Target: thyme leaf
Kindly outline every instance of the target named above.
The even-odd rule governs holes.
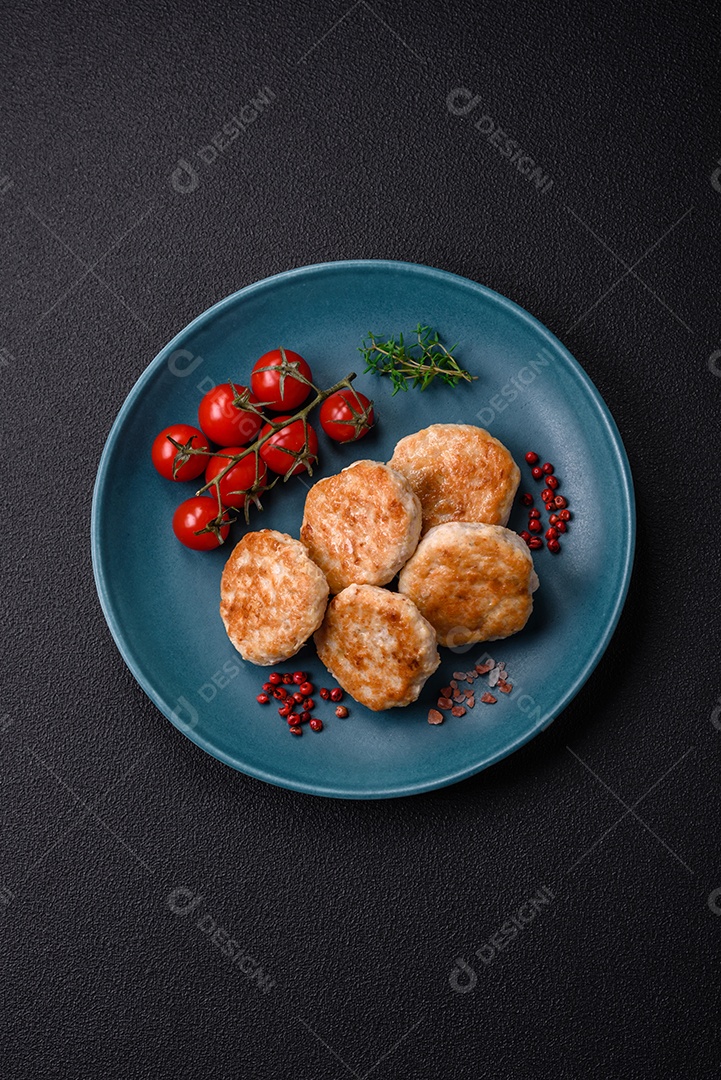
[[[366,365],[365,371],[390,377],[394,396],[399,390],[406,391],[411,387],[418,387],[423,391],[436,379],[453,386],[461,382],[470,382],[478,377],[460,367],[452,354],[457,345],[448,349],[443,345],[437,332],[430,327],[418,325],[415,332],[415,340],[407,343],[401,333],[397,341],[393,338],[383,342],[380,336],[369,332],[360,349]]]

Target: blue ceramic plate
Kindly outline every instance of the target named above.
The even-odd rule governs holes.
[[[456,782],[505,757],[546,727],[576,694],[601,658],[619,618],[631,574],[634,543],[634,502],[628,462],[616,426],[597,390],[572,356],[547,329],[514,303],[474,282],[425,266],[387,261],[348,261],[304,267],[258,282],[225,299],[194,320],[152,362],[129,394],[110,433],[97,474],[92,513],[92,554],[98,592],[109,627],[131,672],[165,716],[197,745],[234,768],[283,787],[331,797],[374,798],[409,795]],[[375,714],[348,700],[352,715],[341,721],[323,701],[324,732],[293,737],[274,708],[254,701],[267,670],[243,662],[227,638],[218,613],[220,576],[232,543],[210,553],[193,553],[179,545],[170,528],[174,509],[197,485],[167,483],[155,473],[149,457],[154,434],[175,420],[196,423],[198,402],[207,388],[230,378],[246,383],[251,366],[262,353],[283,343],[309,360],[318,386],[327,386],[364,365],[357,349],[367,332],[395,335],[420,323],[432,325],[478,381],[454,388],[443,385],[391,395],[389,379],[360,374],[355,385],[376,400],[377,428],[359,444],[343,447],[322,440],[319,477],[335,473],[359,457],[389,460],[397,439],[435,422],[469,422],[485,427],[506,444],[523,469],[522,490],[535,490],[522,456],[530,447],[554,463],[574,515],[560,557],[537,551],[535,561],[541,584],[530,621],[522,634],[488,645],[490,655],[505,662],[515,689],[492,706],[479,705],[465,717],[430,726],[426,714],[454,670],[469,668],[488,651],[483,644],[460,653],[442,649],[442,664],[414,706]],[[298,536],[306,487],[296,479],[272,491],[250,527],[270,527]],[[319,686],[330,680],[310,644],[284,669],[306,669]],[[517,503],[509,525],[519,531],[525,527],[525,509]],[[244,526],[237,523],[229,540],[239,540]]]

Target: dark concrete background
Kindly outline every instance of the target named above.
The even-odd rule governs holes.
[[[519,3],[216,3],[31,3],[3,8],[0,131],[0,238],[4,292],[0,322],[3,436],[4,544],[0,930],[3,1009],[0,1070],[4,1077],[494,1077],[717,1077],[719,1070],[719,946],[721,942],[719,582],[718,505],[721,386],[718,255],[721,230],[721,133],[718,127],[718,9],[713,5]],[[635,475],[639,520],[636,569],[624,615],[604,660],[575,701],[541,738],[477,778],[437,793],[391,802],[347,803],[295,795],[234,773],[187,742],[150,704],[125,668],[101,616],[92,578],[88,541],[91,488],[104,439],[125,395],[155,353],[193,316],[244,284],[292,266],[348,257],[390,257],[440,266],[487,284],[529,309],[564,341],[595,381],[618,422]],[[516,140],[554,182],[543,194],[473,124],[482,114]],[[275,97],[211,164],[197,154],[265,86]],[[554,897],[487,962],[490,938],[544,885]],[[477,113],[454,116],[445,99],[458,86],[481,96]],[[180,158],[193,165],[199,182],[188,194],[170,184]],[[452,975],[459,957],[475,966],[459,983]],[[257,959],[268,982],[242,972]]]

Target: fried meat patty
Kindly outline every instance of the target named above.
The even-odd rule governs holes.
[[[483,428],[466,424],[436,424],[400,439],[388,464],[405,475],[421,503],[423,516],[422,529],[424,533],[436,525],[451,521],[467,521],[506,525],[520,480],[520,471],[506,447]]]
[[[410,485],[403,475],[381,462],[362,460],[354,463],[338,474],[318,481],[308,492],[300,535],[312,558],[323,571],[332,593],[337,593],[351,584],[383,585],[391,581],[416,548],[421,530],[421,506]]]
[[[375,586],[353,584],[332,599],[323,622],[314,639],[320,658],[343,689],[357,701],[374,711],[407,705],[416,700],[424,684],[440,663],[434,630],[407,597]]]
[[[539,584],[529,549],[517,534],[500,526],[477,523],[453,522],[432,527],[421,541],[415,553],[400,574],[398,590],[412,600],[437,633],[439,643],[451,647],[508,637],[524,627],[533,608],[532,594]]]
[[[273,530],[265,529],[247,533],[234,548],[222,573],[220,613],[230,640],[245,659],[259,665],[267,666],[292,657],[305,643],[322,622],[328,599],[328,585],[322,571],[312,560],[303,544],[290,536]]]

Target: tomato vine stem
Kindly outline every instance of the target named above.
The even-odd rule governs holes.
[[[352,381],[357,377],[355,372],[350,372],[345,378],[326,390],[319,390],[313,383],[308,383],[316,392],[312,400],[287,419],[281,421],[263,418],[270,429],[263,434],[237,454],[229,455],[223,451],[213,452],[203,448],[195,448],[189,445],[182,446],[170,439],[177,449],[189,457],[199,454],[228,459],[226,465],[213,479],[202,486],[196,493],[199,497],[214,487],[219,507],[219,518],[221,514],[220,482],[236,464],[250,454],[255,455],[255,481],[245,493],[247,497],[244,504],[246,524],[249,520],[249,501],[254,502],[260,509],[259,494],[273,485],[277,480],[261,487],[259,462],[260,458],[260,448],[278,431],[298,421],[302,421],[305,435],[305,450],[294,455],[295,460],[283,480],[287,480],[295,468],[297,460],[302,460],[308,449],[308,428],[307,417],[315,408],[332,395],[343,389],[350,389]],[[250,405],[245,411],[259,412]]]

